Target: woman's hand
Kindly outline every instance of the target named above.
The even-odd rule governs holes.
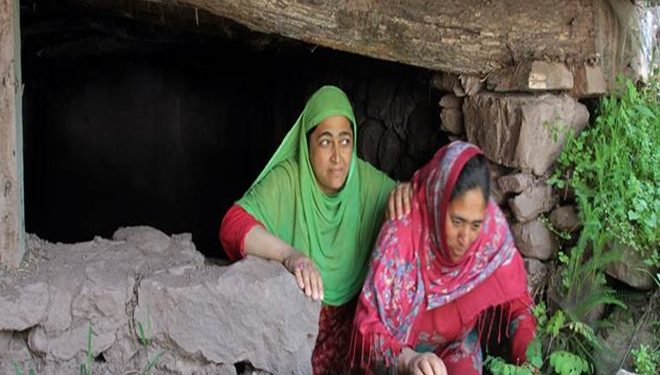
[[[418,353],[409,348],[404,348],[399,358],[400,365],[398,370],[411,375],[447,375],[448,373],[443,361],[434,353]]]
[[[447,370],[442,360],[434,353],[418,353],[409,360],[408,370],[409,374],[414,375],[447,375]]]
[[[324,297],[322,277],[320,273],[310,258],[292,248],[290,249],[283,259],[282,262],[289,272],[295,275],[298,286],[304,291],[306,295],[314,300],[321,301]]]
[[[398,183],[390,193],[388,201],[388,218],[392,220],[393,219],[400,218],[407,214],[411,211],[412,189],[411,183],[407,182],[403,183]]]
[[[282,263],[288,271],[295,275],[298,286],[304,291],[306,295],[314,300],[322,300],[324,296],[322,279],[320,273],[312,261],[307,257],[279,238],[267,231],[264,227],[257,225],[252,228],[247,234],[245,238],[245,250],[246,254],[252,255]]]

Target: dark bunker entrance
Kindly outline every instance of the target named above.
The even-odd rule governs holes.
[[[199,251],[212,258],[224,258],[217,236],[220,219],[235,200],[239,199],[259,173],[299,115],[309,95],[324,84],[340,86],[351,99],[358,124],[358,155],[398,180],[406,180],[449,138],[440,129],[438,100],[441,94],[430,87],[432,71],[345,53],[273,35],[254,33],[228,20],[176,7],[153,14],[143,9],[113,9],[65,2],[21,1],[22,66],[24,83],[24,129],[26,230],[52,242],[82,242],[98,236],[109,238],[119,226],[150,225],[168,234],[190,232]]]

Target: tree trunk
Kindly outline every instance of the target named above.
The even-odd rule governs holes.
[[[25,250],[24,245],[22,174],[22,161],[20,111],[20,93],[18,89],[20,80],[20,55],[18,23],[18,0],[0,0],[0,263],[12,267],[16,267],[20,264]]]
[[[456,73],[486,73],[519,60],[532,59],[570,61],[578,64],[596,56],[594,37],[594,5],[601,0],[557,0],[549,1],[503,0],[499,1],[461,0],[433,1],[409,0],[388,1],[362,0],[297,1],[293,0],[178,0],[183,4],[234,20],[256,31],[278,34],[310,43],[380,59],[395,61],[422,67]]]

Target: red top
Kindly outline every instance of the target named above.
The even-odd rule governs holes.
[[[504,215],[492,199],[488,200],[485,215],[479,235],[459,259],[450,258],[444,227],[452,192],[460,174],[469,159],[482,152],[469,143],[456,141],[438,151],[430,162],[415,173],[412,180],[413,194],[410,213],[397,220],[388,220],[382,227],[374,249],[371,263],[357,307],[353,339],[362,367],[371,371],[376,364],[370,359],[384,360],[386,366],[393,365],[403,347],[424,348],[440,355],[450,346],[460,343],[463,337],[475,328],[479,334],[489,331],[493,323],[482,320],[494,311],[508,327],[512,322],[514,327],[505,330],[505,336],[511,338],[513,362],[524,361],[526,348],[535,331],[535,322],[530,310],[532,301],[528,294],[525,268]],[[502,336],[498,330],[498,340]]]
[[[234,204],[227,212],[222,220],[219,232],[219,238],[222,246],[229,259],[232,261],[240,260],[246,256],[245,252],[244,243],[246,235],[253,227],[258,225],[262,226],[264,225],[255,219],[238,204]]]
[[[484,341],[497,347],[502,345],[503,339],[507,338],[509,359],[515,365],[526,361],[526,349],[535,335],[536,325],[531,309],[533,303],[527,292],[522,296],[499,305],[490,305],[498,299],[492,294],[497,294],[502,285],[514,278],[511,274],[515,272],[516,264],[521,259],[517,258],[510,264],[502,267],[493,275],[470,292],[456,300],[435,309],[427,310],[426,300],[422,303],[420,312],[415,319],[411,329],[409,342],[412,349],[421,352],[426,348],[435,351],[442,357],[443,352],[451,348],[450,343],[459,341],[475,328]],[[468,318],[463,310],[471,306],[478,305],[480,301],[491,306],[483,311],[478,317]]]

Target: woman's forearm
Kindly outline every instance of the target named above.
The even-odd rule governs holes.
[[[276,236],[260,225],[257,225],[248,231],[244,241],[244,249],[247,254],[257,256],[265,259],[272,260],[282,263],[286,257],[290,255],[291,251],[295,251],[291,246]]]
[[[244,243],[244,249],[247,254],[258,256],[262,258],[276,261],[283,264],[284,267],[295,276],[298,285],[305,293],[309,298],[319,301],[324,299],[323,282],[320,273],[310,258],[294,249],[294,248],[261,226],[255,226],[247,233]]]

